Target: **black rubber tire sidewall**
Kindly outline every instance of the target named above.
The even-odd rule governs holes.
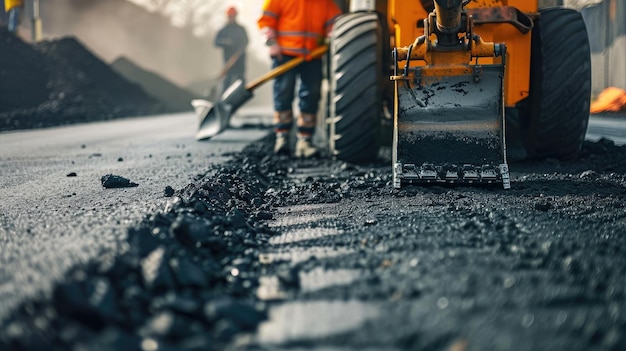
[[[376,12],[357,12],[342,15],[335,23],[330,42],[329,67],[329,142],[331,155],[338,159],[353,163],[371,162],[377,157],[379,146],[383,72],[382,31],[379,16]]]
[[[528,127],[524,144],[530,157],[535,159],[550,158],[566,160],[575,158],[583,143],[588,125],[591,90],[591,68],[590,51],[585,24],[579,12],[564,8],[549,8],[540,11],[541,15],[533,30],[531,64],[530,108]]]

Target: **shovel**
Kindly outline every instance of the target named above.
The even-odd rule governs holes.
[[[212,79],[211,88],[207,91],[209,91],[207,100],[212,101],[216,101],[219,97],[219,91],[222,85],[221,82],[244,52],[244,49],[242,48],[233,55],[226,63],[224,67],[220,73],[217,77]]]
[[[253,97],[252,91],[266,82],[293,69],[305,61],[304,57],[297,57],[275,68],[245,85],[239,80],[232,84],[222,95],[218,101],[214,103],[200,99],[196,99],[191,101],[192,106],[194,107],[200,121],[198,131],[196,134],[196,140],[206,140],[217,135],[227,128],[229,124],[231,116],[241,106],[246,102]],[[313,58],[319,58],[327,52],[329,46],[321,46],[312,51],[310,56]]]

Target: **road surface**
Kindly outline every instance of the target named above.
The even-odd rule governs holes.
[[[223,154],[242,149],[245,143],[261,138],[267,131],[233,129],[206,144],[193,142],[193,117],[180,115],[0,135],[0,160],[8,175],[1,183],[8,200],[2,203],[1,259],[3,313],[37,291],[46,291],[68,268],[95,258],[104,250],[123,254],[124,229],[165,206],[164,186],[179,189],[209,170],[220,176],[202,178],[209,195],[235,191],[241,210],[251,214],[246,227],[219,232],[224,241],[241,235],[247,239],[218,247],[220,267],[216,271],[201,240],[187,253],[177,245],[170,258],[195,260],[198,251],[212,274],[223,277],[197,296],[177,287],[166,294],[143,290],[146,282],[136,278],[137,271],[128,271],[129,280],[106,283],[119,296],[146,293],[150,309],[137,306],[131,301],[118,300],[120,319],[138,314],[137,324],[97,333],[85,326],[77,332],[73,315],[62,316],[63,323],[40,327],[48,336],[71,335],[110,347],[126,339],[150,348],[158,341],[168,345],[218,345],[225,341],[234,349],[260,349],[379,350],[619,350],[626,342],[620,332],[625,326],[626,246],[624,240],[624,176],[623,151],[594,144],[580,163],[544,162],[511,166],[513,186],[510,191],[468,188],[413,187],[391,192],[388,163],[357,167],[329,161],[302,162],[281,158],[268,158],[267,139],[243,153]],[[182,208],[155,224],[152,232],[184,233],[186,239],[234,221],[213,216],[195,222],[187,216],[193,208]],[[120,174],[141,185],[135,189],[102,189],[98,179],[106,173]],[[252,309],[214,299],[225,294],[243,304],[252,300],[266,313],[266,319],[249,321]],[[259,221],[259,205],[272,213],[267,225],[274,235],[268,238]],[[48,318],[45,308],[27,313],[35,325]],[[102,284],[105,277],[87,269],[87,286]],[[607,121],[591,120],[590,135],[599,136]],[[199,197],[210,213],[219,213],[206,198]],[[156,248],[148,257],[162,257],[166,254]],[[230,257],[219,256],[225,247],[233,251]],[[624,137],[623,131],[613,134],[612,138]],[[164,308],[164,297],[174,297]],[[258,328],[242,332],[258,322]],[[9,330],[21,330],[14,323]]]
[[[601,117],[591,116],[589,123],[586,138],[588,140],[597,140],[603,137],[612,140],[617,144],[621,145],[626,144],[626,119],[621,118]]]
[[[228,153],[236,152],[252,141],[266,134],[266,130],[252,129],[227,131],[208,142],[195,142],[196,116],[190,113],[147,117],[0,134],[0,188],[2,200],[0,204],[0,313],[0,320],[22,300],[42,291],[48,291],[52,283],[62,277],[67,269],[73,265],[84,263],[105,250],[119,250],[119,243],[125,236],[127,228],[145,216],[163,208],[168,200],[163,193],[167,186],[177,189],[184,187],[194,179],[205,174],[212,166],[228,159]],[[135,188],[107,189],[102,186],[101,177],[107,174],[120,175],[140,185]]]

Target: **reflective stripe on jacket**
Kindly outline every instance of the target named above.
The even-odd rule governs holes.
[[[269,27],[276,31],[277,41],[281,48],[283,54],[291,56],[306,56],[321,44],[332,28],[333,21],[341,12],[333,0],[265,0],[263,7],[263,13],[258,22],[259,28]]]
[[[16,7],[20,7],[24,5],[24,1],[22,0],[4,0],[5,9],[6,10],[4,11],[8,13],[12,8]]]

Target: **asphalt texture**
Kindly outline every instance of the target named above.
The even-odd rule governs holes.
[[[272,136],[251,144],[200,178],[173,192],[166,205],[129,228],[118,250],[104,250],[82,264],[72,265],[54,285],[49,296],[29,299],[15,307],[4,321],[0,340],[5,349],[184,350],[238,349],[265,350],[619,350],[626,348],[625,327],[626,249],[624,213],[626,148],[604,139],[586,143],[578,160],[566,163],[554,160],[511,164],[512,188],[508,190],[487,187],[409,186],[397,191],[392,188],[388,152],[383,152],[378,162],[357,166],[329,159],[299,160],[271,155]]]
[[[230,154],[240,151],[246,144],[266,134],[265,130],[240,130],[235,133],[227,132],[208,143],[197,143],[193,137],[196,127],[196,117],[191,114],[176,114],[153,117],[145,117],[35,130],[0,133],[0,187],[1,191],[0,214],[0,321],[24,300],[41,295],[49,295],[55,282],[64,279],[69,268],[86,264],[104,252],[114,254],[123,248],[128,227],[139,223],[143,218],[164,208],[175,191],[202,177],[216,166],[226,161]],[[101,180],[110,174],[109,180],[125,180],[138,186],[128,188],[106,187]]]

